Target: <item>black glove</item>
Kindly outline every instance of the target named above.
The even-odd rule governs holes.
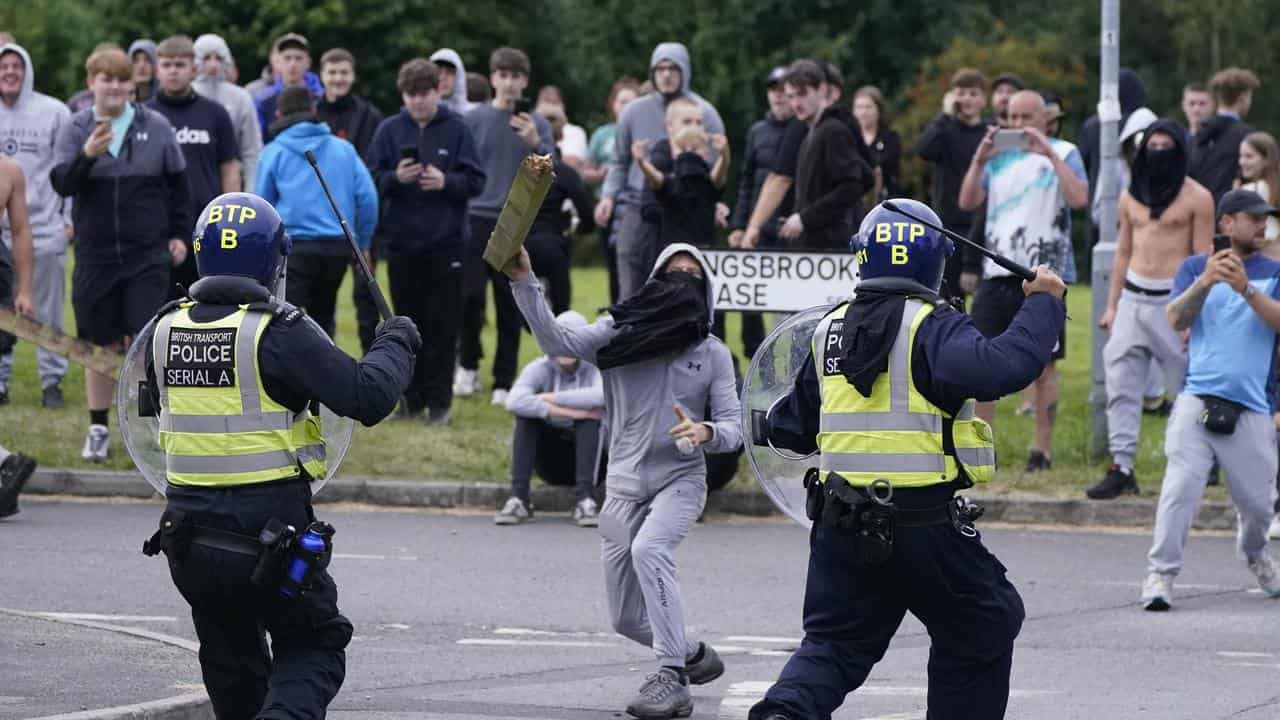
[[[422,344],[421,336],[413,320],[404,316],[395,316],[380,324],[375,331],[377,336],[388,334],[400,339],[405,343],[414,355],[418,352]]]

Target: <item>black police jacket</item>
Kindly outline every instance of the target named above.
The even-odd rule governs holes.
[[[303,321],[303,311],[285,303],[278,303],[274,319],[263,333],[257,352],[264,389],[271,398],[294,412],[299,412],[312,400],[320,401],[338,415],[352,418],[367,426],[375,425],[393,411],[413,375],[413,352],[403,341],[390,334],[379,335],[363,359],[357,361],[338,348],[315,325]],[[190,288],[190,297],[199,303],[191,312],[196,321],[211,321],[231,314],[239,303],[262,303],[265,309],[272,309],[270,296],[266,289],[252,279],[230,276],[211,276],[198,281]],[[151,351],[148,343],[146,369],[154,400],[158,400]],[[171,303],[160,312],[172,308]]]

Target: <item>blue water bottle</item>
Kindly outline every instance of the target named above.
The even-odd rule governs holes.
[[[311,574],[317,569],[321,569],[327,564],[329,540],[334,533],[334,528],[326,522],[317,521],[312,523],[298,539],[295,547],[294,556],[289,563],[286,580],[281,589],[283,595],[290,598],[296,597],[305,587]]]

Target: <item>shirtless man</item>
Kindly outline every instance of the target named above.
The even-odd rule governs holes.
[[[1120,225],[1107,308],[1098,325],[1111,333],[1104,350],[1108,432],[1113,464],[1103,479],[1085,492],[1091,499],[1110,499],[1125,493],[1139,493],[1133,469],[1141,422],[1143,392],[1154,357],[1165,373],[1165,385],[1172,393],[1182,386],[1187,364],[1182,340],[1167,321],[1165,311],[1175,273],[1183,259],[1197,253],[1212,254],[1214,203],[1208,190],[1187,175],[1188,156],[1183,132],[1176,123],[1162,118],[1149,126],[1133,162],[1131,183],[1119,200]]]
[[[0,154],[0,215],[7,214],[13,240],[12,262],[4,245],[0,243],[0,305],[7,305],[12,299],[14,308],[18,313],[33,316],[32,293],[32,274],[34,257],[33,240],[28,218],[24,177],[19,164]],[[24,483],[34,470],[36,463],[30,458],[7,450],[0,445],[0,518],[18,513],[17,498]],[[0,332],[0,354],[6,353],[16,340],[12,335]],[[8,402],[6,391],[0,397],[0,405]],[[13,285],[16,274],[16,293]]]

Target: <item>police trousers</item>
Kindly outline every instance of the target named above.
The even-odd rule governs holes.
[[[256,562],[255,557],[193,543],[168,558],[172,580],[189,604],[200,644],[199,657],[204,682],[218,720],[324,718],[327,705],[337,693],[345,677],[345,649],[352,635],[352,625],[337,609],[337,586],[326,571],[315,572],[313,588],[294,599],[283,597],[278,586],[260,587],[249,582]],[[309,484],[299,480],[223,489],[168,486],[168,508],[187,513],[187,519],[195,525],[256,536],[272,516],[302,531],[313,519]],[[270,651],[264,636],[264,630],[271,635]]]
[[[928,664],[928,720],[994,720],[1005,717],[1014,642],[1025,616],[1021,597],[1005,576],[1006,568],[985,548],[976,532],[969,538],[950,523],[921,527],[897,527],[892,559],[874,568],[858,563],[854,530],[828,527],[816,522],[810,534],[811,551],[804,603],[804,639],[762,701],[750,709],[751,720],[778,713],[795,720],[829,720],[846,696],[864,683],[873,665],[881,659],[908,610],[926,626],[931,642]],[[899,508],[926,508],[945,503],[953,492],[947,487],[895,491],[893,501]]]

